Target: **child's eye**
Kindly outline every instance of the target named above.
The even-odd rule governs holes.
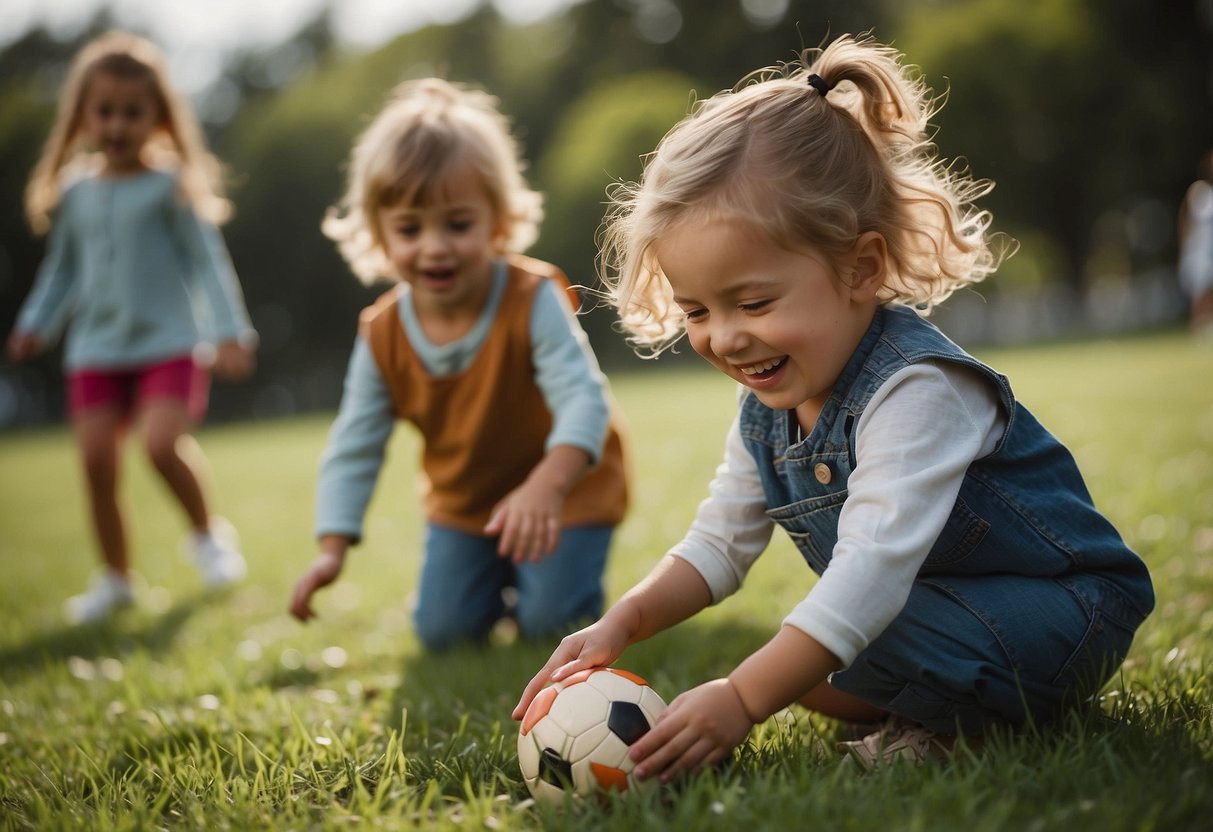
[[[473,222],[470,220],[453,220],[448,223],[450,230],[457,233],[463,233],[471,229]]]
[[[409,238],[415,236],[419,231],[419,227],[412,225],[399,225],[394,228],[394,233],[401,237]]]
[[[740,309],[746,312],[755,312],[760,311],[770,303],[770,300],[766,299],[747,303],[738,304]]]
[[[702,308],[693,309],[684,311],[684,317],[686,321],[691,322],[699,321],[707,317],[707,310]]]

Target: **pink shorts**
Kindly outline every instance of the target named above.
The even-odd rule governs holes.
[[[153,399],[175,399],[184,403],[192,421],[198,424],[204,416],[208,405],[210,378],[208,369],[197,364],[189,354],[158,363],[115,370],[84,369],[69,374],[67,381],[70,412],[74,415],[89,409],[115,404],[126,418],[130,418],[141,404]]]

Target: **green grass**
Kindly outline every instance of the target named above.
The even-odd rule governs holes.
[[[205,429],[198,436],[213,466],[217,507],[239,527],[251,565],[248,583],[221,597],[206,597],[179,549],[184,522],[133,442],[127,453],[125,487],[137,567],[145,582],[143,607],[102,628],[69,628],[61,624],[60,602],[83,587],[95,565],[74,448],[65,430],[0,435],[0,827],[13,829],[260,828],[674,829],[1007,830],[1196,830],[1213,828],[1213,639],[1213,350],[1178,334],[982,354],[1012,379],[1020,397],[1074,449],[1098,503],[1153,569],[1159,603],[1121,672],[1094,707],[1049,733],[996,738],[978,755],[961,754],[951,762],[856,775],[814,744],[835,729],[830,722],[787,711],[756,728],[731,765],[671,787],[555,810],[531,804],[517,771],[511,709],[522,686],[554,645],[510,644],[425,656],[410,631],[408,609],[419,566],[419,520],[412,489],[417,444],[401,430],[369,517],[367,542],[352,553],[343,581],[319,600],[322,617],[305,628],[285,615],[288,589],[312,556],[312,488],[328,419],[314,418]],[[728,382],[707,372],[679,371],[620,377],[613,384],[632,431],[636,506],[618,537],[607,579],[611,598],[631,586],[685,529],[719,458],[735,395]],[[665,698],[728,669],[768,637],[814,578],[780,534],[738,596],[630,651],[619,664],[644,675]]]

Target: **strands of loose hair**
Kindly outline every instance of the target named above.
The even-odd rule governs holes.
[[[349,158],[347,188],[338,203],[327,211],[321,230],[335,242],[354,274],[366,283],[396,277],[386,256],[378,218],[382,208],[403,203],[422,204],[434,198],[448,176],[464,165],[471,166],[481,179],[502,233],[499,243],[502,253],[521,253],[535,241],[543,214],[541,194],[528,187],[523,175],[525,167],[519,145],[511,133],[508,119],[498,110],[498,99],[485,92],[434,77],[402,83],[393,91],[387,104],[356,142]]]
[[[749,72],[735,87],[695,104],[649,156],[640,182],[615,184],[610,190],[611,203],[600,236],[599,272],[622,327],[640,352],[656,355],[683,335],[682,317],[652,251],[663,234],[681,222],[721,217],[751,222],[775,244],[790,248],[809,246],[832,258],[840,257],[862,232],[877,231],[886,239],[889,269],[879,300],[910,305],[925,315],[957,289],[984,280],[1014,248],[1008,239],[990,233],[991,214],[975,205],[994,185],[990,181],[973,179],[962,165],[940,159],[930,136],[928,122],[941,106],[914,67],[902,63],[900,52],[869,37],[842,36],[823,49],[807,49],[798,60]]]

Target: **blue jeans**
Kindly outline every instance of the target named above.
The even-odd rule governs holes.
[[[563,528],[557,551],[537,563],[516,564],[496,554],[497,539],[480,537],[433,524],[426,524],[425,555],[414,616],[415,632],[426,649],[440,650],[466,640],[483,640],[507,610],[502,591],[512,587],[518,593],[513,612],[523,637],[534,638],[565,634],[580,621],[598,617],[602,612],[604,596],[602,580],[614,526],[587,526]]]
[[[942,734],[979,734],[991,726],[1042,723],[1097,693],[1125,658],[1141,614],[1114,584],[1095,576],[1083,575],[1061,578],[1004,575],[956,576],[921,576],[913,586],[905,608],[847,669],[833,673],[830,685]]]

